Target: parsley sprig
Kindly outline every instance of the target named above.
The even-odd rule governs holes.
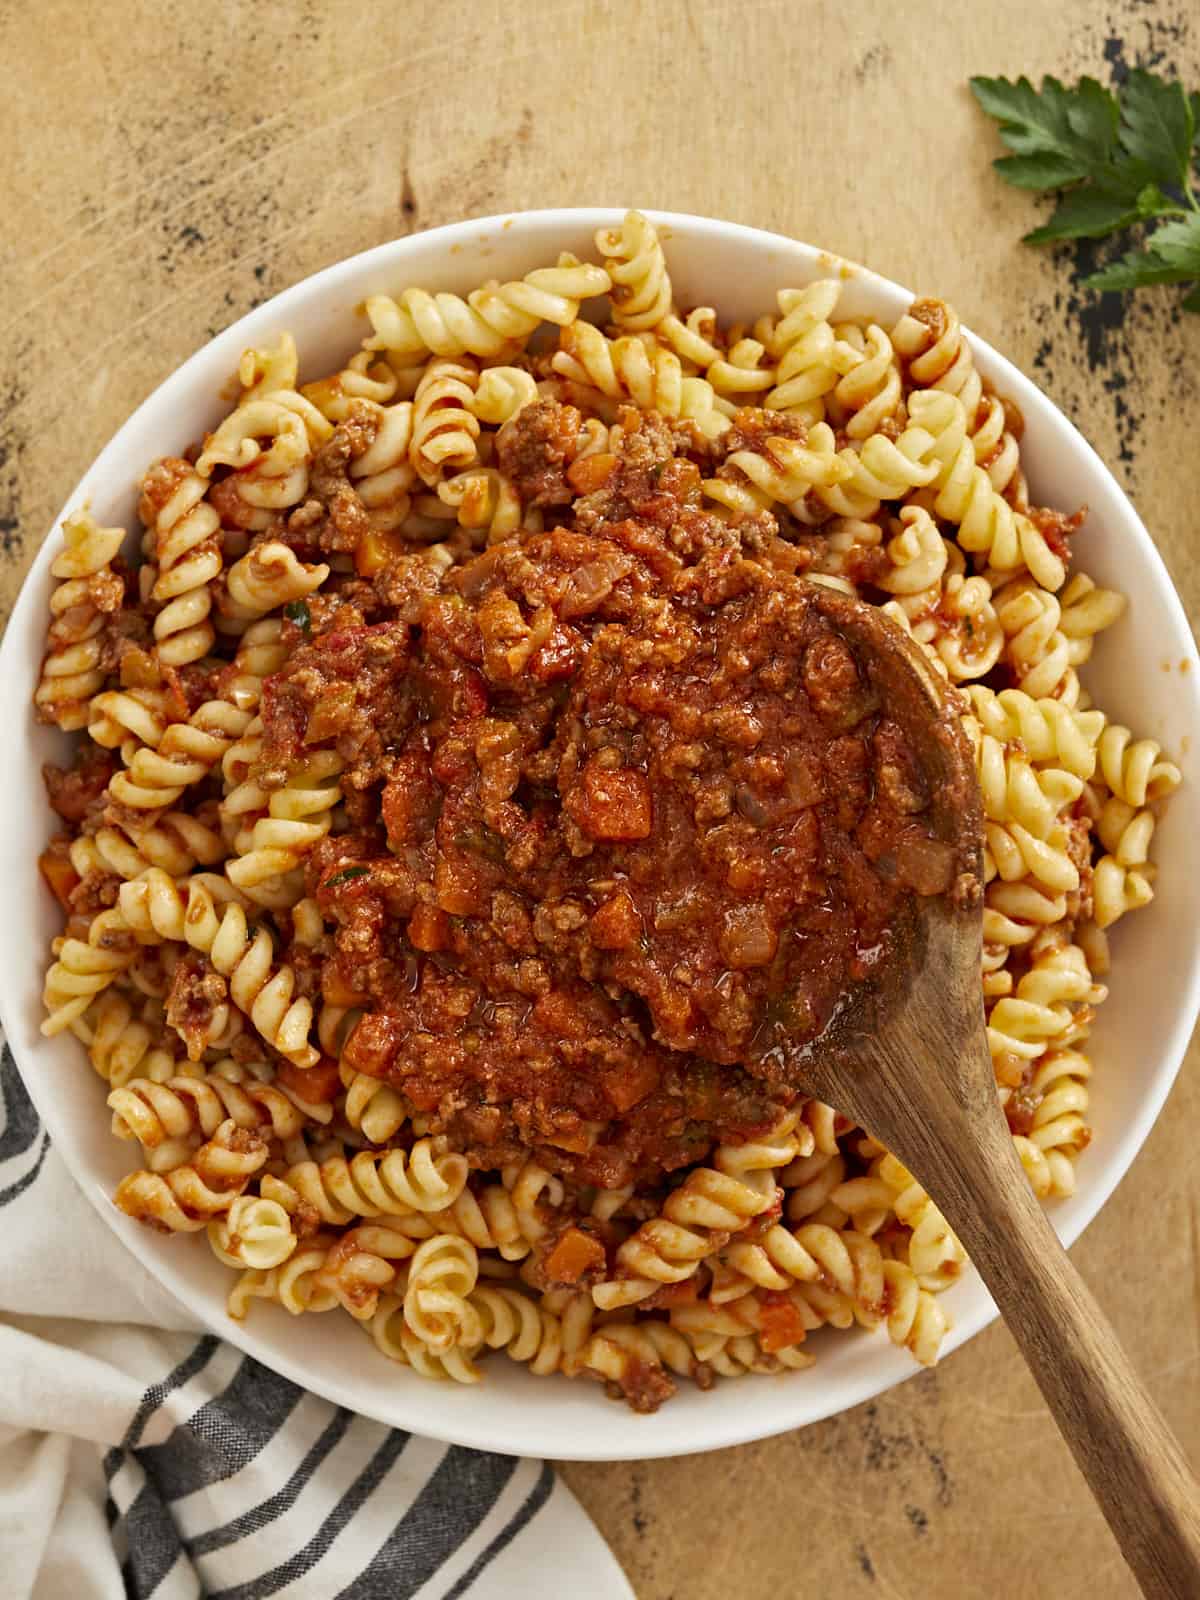
[[[1187,94],[1179,83],[1140,69],[1132,70],[1116,95],[1086,76],[1072,90],[1050,75],[1043,78],[1040,92],[1026,79],[972,77],[971,88],[982,109],[998,121],[1001,138],[1012,153],[993,162],[996,169],[1009,184],[1033,191],[1061,191],[1051,219],[1024,237],[1030,245],[1081,238],[1102,238],[1141,226],[1140,244],[1083,281],[1090,288],[1120,292],[1151,284],[1197,283],[1183,301],[1184,310],[1200,313],[1200,204],[1194,189],[1193,166],[1200,154],[1200,94]]]

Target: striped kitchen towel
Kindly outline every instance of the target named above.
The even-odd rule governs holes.
[[[597,1531],[557,1476],[543,1463],[449,1446],[386,1427],[321,1400],[209,1334],[204,1334],[97,1217],[56,1156],[5,1046],[0,1065],[0,1590],[6,1600],[108,1600],[112,1597],[327,1600],[340,1595],[358,1600],[508,1600],[580,1594],[591,1600],[631,1600],[632,1592]]]

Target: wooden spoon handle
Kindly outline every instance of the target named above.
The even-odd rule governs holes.
[[[1166,1600],[1196,1600],[1200,1595],[1200,1487],[1179,1445],[1121,1347],[1107,1319],[1070,1260],[1030,1189],[1003,1120],[993,1115],[977,1131],[985,1160],[958,1175],[963,1188],[943,1210],[991,1291],[1145,1595]]]

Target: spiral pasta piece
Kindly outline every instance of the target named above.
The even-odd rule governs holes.
[[[1078,705],[1080,694],[1079,678],[1071,661],[1070,645],[1060,628],[1061,608],[1054,595],[1027,578],[1020,578],[1004,585],[996,594],[996,614],[1005,636],[1004,658],[1011,667],[1022,691],[1034,699],[1055,698],[1072,708]]]
[[[746,1286],[772,1291],[786,1290],[793,1282],[820,1283],[852,1300],[857,1318],[870,1326],[882,1317],[883,1283],[880,1251],[867,1235],[818,1223],[806,1223],[793,1230],[778,1224],[766,1230],[757,1241],[735,1239],[720,1251],[720,1261],[747,1281]]]
[[[465,300],[448,292],[434,295],[415,287],[404,290],[397,301],[381,295],[367,297],[365,309],[374,331],[364,344],[367,350],[385,350],[400,356],[430,353],[443,358],[469,354],[486,359],[513,355],[542,321],[564,326],[576,319],[582,300],[607,293],[612,283],[606,270],[563,256],[557,266],[536,269],[518,280],[473,291]]]
[[[1172,792],[1181,782],[1180,770],[1174,764],[1161,758],[1161,747],[1152,739],[1134,740],[1130,730],[1118,724],[1108,723],[1100,736],[1098,751],[1100,772],[1106,785],[1117,798],[1135,808],[1139,808]]]
[[[684,375],[680,358],[671,351],[657,346],[652,350],[638,337],[627,336],[611,340],[590,324],[578,321],[561,332],[559,349],[551,359],[552,369],[569,381],[613,400],[628,400],[643,410],[657,410],[662,416],[692,420],[706,437],[717,438],[730,426],[711,381]]]
[[[242,1273],[228,1296],[227,1311],[232,1318],[239,1321],[244,1319],[254,1297],[278,1302],[292,1315],[326,1312],[337,1307],[338,1301],[333,1291],[319,1280],[333,1241],[329,1236],[314,1235],[297,1247],[281,1265],[266,1270],[250,1268]]]
[[[127,1175],[118,1186],[113,1197],[116,1207],[132,1218],[174,1232],[199,1231],[215,1216],[227,1210],[267,1159],[268,1146],[256,1133],[241,1129],[230,1119],[222,1123],[186,1164],[163,1174],[141,1171]]]
[[[301,562],[288,545],[278,541],[266,541],[254,547],[231,566],[226,576],[226,592],[218,597],[219,624],[226,630],[239,632],[248,624],[263,618],[266,613],[302,599],[317,590],[329,576],[329,567],[324,563],[311,565]]]
[[[974,422],[982,397],[982,384],[957,315],[947,303],[936,298],[916,300],[891,331],[891,344],[906,364],[913,386],[925,389],[939,389],[954,395],[959,400],[969,424]]]
[[[151,812],[173,806],[187,788],[202,781],[231,745],[245,731],[252,715],[225,699],[205,701],[186,722],[172,722],[155,748],[144,747],[137,750],[127,769],[115,773],[107,792],[118,803],[136,810]]]
[[[833,434],[825,424],[817,424],[804,440],[783,436],[768,436],[761,450],[737,450],[730,455],[716,478],[702,480],[704,496],[735,511],[752,513],[778,502],[803,519],[805,501],[810,491],[832,492],[832,486],[847,482],[855,471],[849,461],[835,451]]]
[[[283,1091],[269,1083],[238,1083],[216,1075],[171,1077],[162,1083],[136,1077],[111,1091],[107,1102],[113,1113],[113,1133],[124,1139],[136,1138],[146,1150],[153,1150],[165,1140],[182,1138],[197,1132],[210,1138],[227,1119],[242,1129],[265,1131],[278,1140],[293,1138],[305,1127],[306,1118]]]
[[[652,223],[639,211],[629,210],[618,228],[599,230],[595,237],[596,246],[603,257],[610,281],[614,323],[621,329],[631,331],[654,328],[669,313],[672,302],[672,287],[659,237]]]
[[[152,522],[157,576],[150,594],[151,601],[160,607],[153,621],[156,658],[165,665],[179,668],[209,654],[216,636],[209,618],[213,603],[212,584],[222,570],[220,518],[206,498],[210,483],[198,470],[190,470],[176,480],[173,489]],[[152,470],[172,469],[175,464],[169,461]],[[147,491],[143,500],[154,503]]]
[[[295,1252],[298,1242],[289,1216],[277,1203],[254,1196],[242,1195],[233,1201],[226,1213],[208,1224],[208,1238],[214,1253],[227,1265],[261,1271],[279,1267]]]
[[[562,1338],[561,1325],[557,1317],[528,1297],[514,1290],[480,1285],[468,1295],[470,1306],[476,1317],[483,1344],[492,1349],[503,1349],[512,1360],[527,1366],[535,1376],[548,1376],[558,1371],[562,1357]]]
[[[595,1285],[591,1293],[597,1306],[604,1311],[649,1297],[659,1285],[683,1281],[734,1232],[774,1204],[774,1183],[759,1185],[704,1167],[692,1171],[682,1185],[666,1198],[659,1216],[645,1223],[617,1248],[617,1263],[626,1275]]]
[[[884,1155],[872,1169],[892,1187],[896,1196],[893,1207],[897,1216],[911,1231],[908,1249],[908,1261],[921,1287],[935,1292],[953,1282],[960,1276],[966,1261],[965,1252],[938,1209],[904,1166],[891,1155]]]
[[[485,530],[487,543],[494,544],[517,533],[522,528],[523,514],[521,501],[510,480],[495,467],[469,469],[437,484],[437,492],[440,500],[455,511],[459,526],[472,531]]]
[[[436,485],[445,470],[461,470],[473,464],[478,456],[477,440],[481,430],[474,408],[479,375],[475,365],[460,357],[456,361],[440,360],[430,363],[419,383],[413,401],[412,436],[409,448],[409,460],[413,469],[426,484]]]
[[[920,1365],[927,1367],[935,1365],[940,1346],[949,1326],[948,1317],[935,1296],[920,1281],[911,1266],[895,1260],[884,1260],[882,1266],[885,1288],[886,1326],[891,1343],[907,1348]]]
[[[117,910],[107,910],[98,914],[91,922],[86,940],[66,938],[56,942],[56,960],[48,970],[43,991],[43,1002],[49,1014],[40,1026],[43,1036],[52,1036],[75,1024],[96,998],[135,961],[140,945]]]
[[[312,1206],[326,1224],[344,1225],[356,1217],[376,1217],[409,1212],[436,1213],[451,1207],[465,1189],[467,1174],[466,1158],[445,1148],[444,1141],[426,1138],[418,1140],[410,1151],[399,1149],[382,1152],[360,1151],[349,1160],[336,1156],[320,1164],[310,1161],[288,1168],[281,1181],[294,1191],[298,1201]]]
[[[289,772],[285,785],[270,794],[266,816],[254,822],[248,848],[227,863],[226,873],[231,883],[246,891],[272,878],[293,871],[330,830],[333,810],[343,796],[337,780],[345,763],[335,751],[315,751]]]
[[[766,409],[790,412],[813,424],[825,417],[824,398],[832,392],[843,375],[858,363],[857,351],[839,345],[830,322],[840,294],[840,285],[834,280],[820,280],[802,289],[780,290],[777,297],[781,318],[774,330],[770,348],[777,359],[776,382],[763,398]]]
[[[871,323],[861,335],[854,329],[862,343],[858,361],[836,383],[826,401],[826,414],[852,439],[864,439],[879,431],[883,425],[898,414],[902,395],[901,377],[891,342],[885,330]],[[855,342],[846,336],[850,330],[838,330],[841,345],[856,349]]]
[[[414,1333],[405,1320],[403,1298],[393,1294],[384,1294],[380,1298],[377,1308],[367,1325],[369,1335],[380,1352],[395,1362],[412,1367],[421,1377],[437,1381],[450,1380],[465,1384],[478,1383],[481,1375],[473,1360],[478,1351],[455,1347],[435,1353]]]
[[[483,1333],[479,1312],[469,1298],[475,1288],[478,1275],[478,1259],[474,1246],[459,1235],[438,1234],[420,1244],[410,1261],[404,1295],[404,1319],[408,1327],[427,1348],[436,1354],[445,1352],[456,1346],[479,1347]]]
[[[75,731],[88,725],[90,699],[102,688],[106,676],[104,630],[105,617],[121,606],[125,587],[110,567],[127,535],[122,527],[101,527],[87,511],[81,511],[63,520],[63,549],[51,565],[51,574],[58,582],[50,601],[51,621],[47,636],[48,644],[33,702],[40,720],[53,723],[65,731]]]
[[[721,356],[722,346],[714,341],[718,338],[716,312],[710,307],[697,307],[682,317],[670,311],[654,328],[655,336],[669,348],[690,368],[702,371]]]
[[[243,907],[233,898],[218,915],[211,887],[194,876],[185,880],[183,893],[160,869],[154,869],[122,886],[119,895],[119,914],[129,929],[184,943],[208,957],[216,971],[229,980],[230,995],[243,1014],[249,1017],[262,1037],[297,1067],[314,1066],[320,1054],[307,1040],[312,1021],[312,1003],[304,996],[293,997],[297,983],[291,966],[275,963],[272,937],[261,924],[251,935]]]
[[[162,1026],[147,1019],[145,1004],[135,1009],[126,995],[111,988],[102,994],[88,1015],[92,1034],[87,1047],[90,1060],[97,1073],[116,1091],[134,1080],[165,1083],[180,1073],[183,1063],[167,1042]]]
[[[1002,743],[1019,743],[1030,763],[1050,763],[1086,782],[1096,770],[1098,740],[1105,728],[1105,717],[1100,711],[1071,709],[1055,698],[1036,698],[1019,690],[1005,689],[998,692],[981,685],[971,685],[968,690],[972,711],[985,734]]]
[[[409,1119],[412,1110],[401,1094],[382,1080],[354,1070],[343,1063],[340,1068],[345,1095],[341,1110],[350,1127],[361,1132],[364,1138],[373,1144],[381,1145],[389,1143]],[[335,1035],[342,1029],[334,1029],[333,1014],[336,1008],[325,1007],[318,1018],[318,1036],[326,1053],[336,1058],[340,1053],[340,1045]]]

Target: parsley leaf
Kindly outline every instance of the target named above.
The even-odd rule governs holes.
[[[1164,223],[1154,233],[1145,249],[1131,252],[1086,279],[1089,286],[1103,290],[1125,290],[1147,284],[1171,284],[1200,280],[1200,210],[1185,218]]]
[[[1155,181],[1165,188],[1188,189],[1192,143],[1195,130],[1194,112],[1188,97],[1177,81],[1167,82],[1144,70],[1138,69],[1131,72],[1121,92],[1121,145],[1129,156],[1144,163]]]
[[[1200,153],[1200,93],[1187,94],[1181,85],[1140,68],[1131,72],[1117,95],[1087,76],[1071,89],[1047,75],[1038,89],[1027,79],[973,77],[970,86],[981,108],[998,122],[1002,140],[1012,154],[996,159],[995,169],[1010,185],[1033,191],[1061,190],[1055,211],[1045,223],[1024,237],[1031,245],[1078,238],[1103,238],[1158,221],[1143,243],[1085,280],[1089,287],[1116,292],[1146,285],[1200,281],[1200,207],[1192,186],[1192,164]],[[1200,290],[1194,290],[1182,303],[1188,311],[1200,311]]]
[[[306,636],[311,636],[311,613],[306,603],[302,600],[296,600],[287,603],[283,608],[284,617],[299,627]]]

